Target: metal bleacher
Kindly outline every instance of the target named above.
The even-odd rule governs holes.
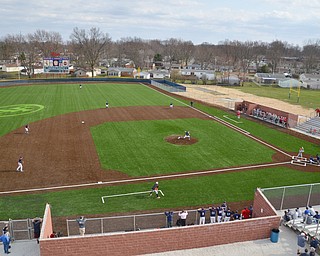
[[[297,126],[293,128],[293,129],[311,136],[315,137],[320,138],[320,117],[313,117],[306,121],[306,122],[298,124]]]
[[[284,223],[284,225],[294,230],[300,232],[298,233],[303,232],[312,237],[313,236],[320,240],[320,223],[314,219],[311,224],[307,224],[306,221],[305,222],[301,216],[301,218],[293,219],[292,219],[289,221]]]

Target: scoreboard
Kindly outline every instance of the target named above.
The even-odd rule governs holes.
[[[49,58],[43,58],[43,63],[44,73],[69,73],[69,67],[70,59],[65,57],[53,57]]]

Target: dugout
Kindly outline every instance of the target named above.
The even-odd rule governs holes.
[[[260,104],[247,101],[242,101],[244,102],[236,102],[235,105],[235,111],[239,110],[244,114],[248,115],[249,116],[253,116],[252,114],[254,109],[259,109],[263,111],[263,112],[267,112],[281,116],[286,117],[287,121],[287,127],[295,127],[298,123],[298,115],[290,113],[274,108],[266,106]]]

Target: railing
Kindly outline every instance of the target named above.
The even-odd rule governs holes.
[[[167,219],[164,213],[141,214],[122,216],[118,216],[98,218],[87,218],[85,224],[86,230],[86,234],[110,233],[113,232],[121,232],[138,231],[144,229],[158,229],[167,227]],[[79,235],[79,227],[76,219],[67,219],[67,236]],[[186,221],[187,225],[193,225],[198,224],[199,220],[198,211],[196,210],[188,210],[188,215]],[[179,211],[175,211],[177,212],[173,212],[173,226],[175,226],[178,219],[180,219],[178,215]],[[206,220],[209,224],[209,215]]]
[[[13,240],[29,240],[33,238],[33,228],[32,221],[31,219],[27,219],[15,220],[10,219],[7,221],[0,221],[0,226],[3,227],[7,224],[8,224],[10,235]]]

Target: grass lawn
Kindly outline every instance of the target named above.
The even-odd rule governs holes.
[[[246,82],[247,86],[239,87],[231,87],[237,89],[246,93],[254,94],[255,95],[264,97],[277,99],[292,104],[300,105],[307,108],[311,108],[315,109],[320,107],[320,100],[319,102],[320,94],[320,90],[308,90],[301,87],[299,102],[298,100],[298,96],[297,92],[292,92],[289,100],[289,94],[290,88],[285,88],[269,86],[259,86],[252,83],[248,84]],[[295,87],[294,90],[298,90]]]
[[[51,203],[53,216],[68,216],[111,213],[125,213],[143,210],[157,210],[161,211],[165,209],[193,208],[200,206],[205,206],[215,203],[220,203],[225,200],[228,202],[238,202],[244,200],[252,200],[256,187],[268,187],[288,185],[295,185],[298,179],[301,184],[308,184],[311,180],[315,183],[320,181],[320,177],[318,173],[306,173],[282,167],[264,169],[221,174],[159,181],[160,188],[166,196],[157,201],[154,196],[150,198],[148,194],[136,195],[112,198],[108,199],[107,204],[102,204],[101,200],[101,196],[134,192],[145,191],[149,190],[152,186],[152,182],[115,186],[109,186],[101,188],[96,188],[73,190],[26,195],[14,196],[4,196],[0,197],[0,207],[7,210],[0,212],[0,219],[11,219],[27,218],[31,216],[42,216],[45,203]]]
[[[275,152],[269,148],[214,121],[194,119],[176,119],[174,120],[136,121],[126,122],[111,122],[105,123],[91,129],[95,143],[103,168],[121,171],[131,176],[148,176],[160,174],[227,167],[272,162],[272,156]],[[171,135],[183,135],[184,130],[190,130],[192,136],[198,139],[198,143],[188,146],[176,145],[166,142],[165,138]]]

